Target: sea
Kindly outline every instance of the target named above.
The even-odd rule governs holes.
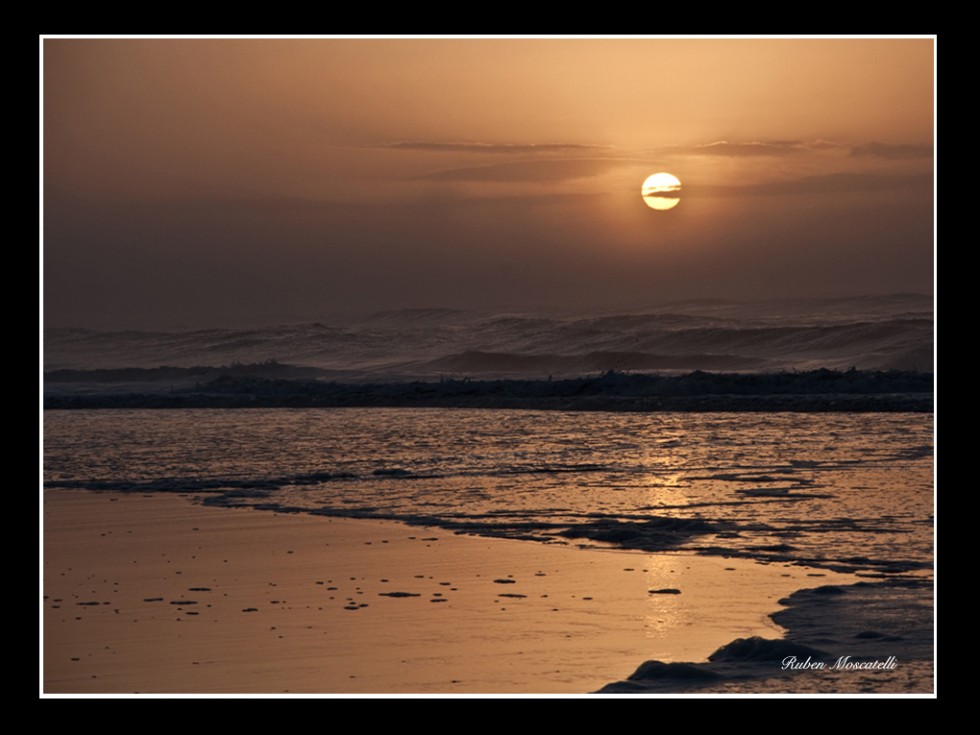
[[[180,493],[205,504],[320,515],[388,519],[464,533],[578,547],[612,547],[654,553],[692,553],[852,573],[860,583],[799,592],[773,618],[788,631],[781,640],[734,641],[706,662],[643,662],[604,690],[611,693],[769,693],[782,692],[926,694],[934,692],[935,426],[933,413],[738,413],[555,411],[466,408],[51,409],[43,412],[43,487],[87,492]],[[106,331],[59,327],[45,332],[45,371],[207,366],[268,361],[320,370],[320,380],[363,381],[515,376],[537,378],[612,370],[659,372],[701,370],[756,372],[814,369],[933,370],[932,297],[902,294],[885,297],[769,303],[690,302],[630,313],[479,313],[434,309],[388,312],[343,320],[168,331]],[[773,661],[835,660],[846,655],[870,668],[832,671],[774,669]]]

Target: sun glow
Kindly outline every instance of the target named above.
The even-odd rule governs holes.
[[[679,179],[671,174],[664,172],[658,172],[646,178],[642,185],[641,192],[643,198],[648,207],[656,210],[663,211],[671,209],[679,203],[680,199],[678,195],[681,189],[681,183]]]

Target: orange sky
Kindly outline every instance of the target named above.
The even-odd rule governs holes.
[[[90,39],[43,39],[45,318],[49,325],[144,326],[222,322],[265,314],[325,315],[405,306],[624,307],[681,298],[831,295],[931,290],[933,250],[934,39],[874,39]],[[646,175],[663,169],[683,181],[682,202],[670,212],[653,212],[639,196]]]

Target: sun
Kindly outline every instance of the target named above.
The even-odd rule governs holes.
[[[647,177],[643,183],[641,193],[645,203],[652,209],[663,211],[671,209],[679,203],[680,199],[678,195],[681,189],[681,181],[673,175],[665,172],[658,172]]]

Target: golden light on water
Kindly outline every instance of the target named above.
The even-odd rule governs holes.
[[[641,189],[642,196],[648,207],[656,210],[663,211],[671,209],[679,203],[679,195],[681,188],[681,181],[673,175],[665,172],[658,172],[646,178]]]

